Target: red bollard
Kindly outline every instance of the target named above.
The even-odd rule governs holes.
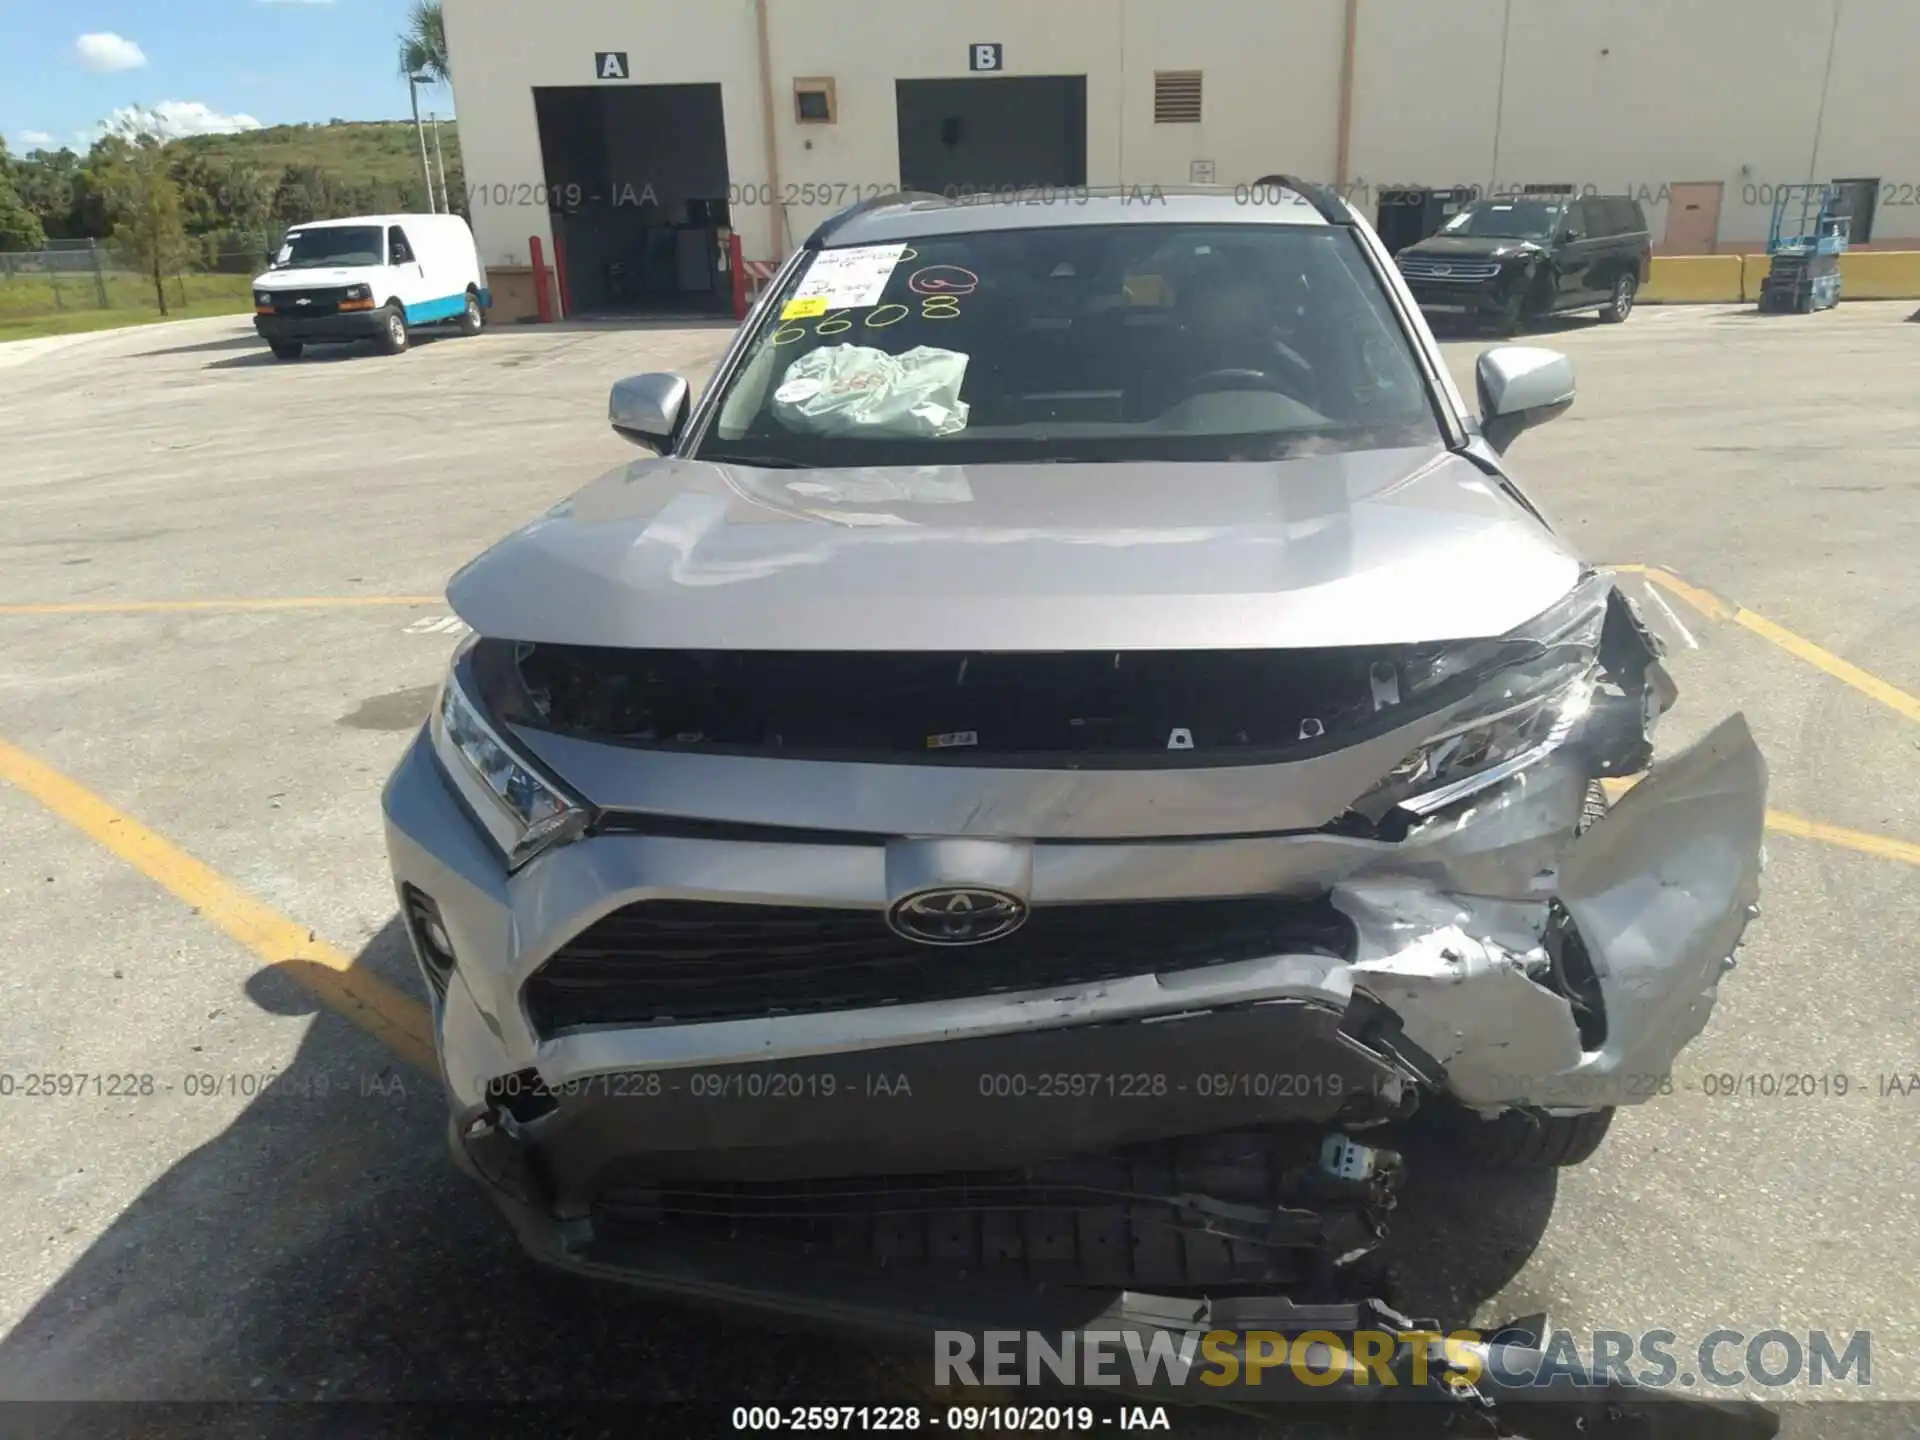
[[[742,255],[742,247],[739,235],[735,233],[729,236],[729,265],[731,274],[735,320],[745,320],[748,309],[746,275]]]
[[[548,286],[548,270],[545,264],[542,243],[538,236],[531,236],[529,241],[532,275],[535,288],[538,321],[545,323],[553,321],[552,302]]]
[[[565,244],[563,235],[556,233],[553,240],[554,250],[554,266],[559,302],[559,318],[564,319],[571,317],[572,311],[568,280]]]

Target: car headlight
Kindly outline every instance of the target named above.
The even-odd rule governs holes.
[[[438,758],[475,817],[500,847],[510,869],[517,869],[542,851],[582,834],[591,819],[587,805],[571,796],[510,745],[469,692],[473,673],[468,663],[476,642],[470,641],[457,651],[430,722],[430,737]]]
[[[371,287],[365,283],[348,286],[343,298],[347,300],[363,301],[372,299]]]
[[[1566,597],[1526,624],[1501,637],[1428,651],[1402,666],[1410,698],[1462,690],[1464,698],[1452,704],[1447,726],[1426,739],[1353,806],[1354,811],[1376,822],[1396,808],[1415,816],[1432,813],[1502,781],[1544,757],[1572,735],[1590,707],[1597,678],[1598,650],[1613,580],[1598,573],[1583,580]]]
[[[271,292],[261,291],[255,291],[253,296],[256,306],[272,306],[274,297]]]

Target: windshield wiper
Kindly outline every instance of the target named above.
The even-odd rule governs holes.
[[[692,457],[712,463],[731,464],[764,469],[802,469],[817,468],[800,461],[780,456],[746,453],[730,453],[714,454],[710,453]]]

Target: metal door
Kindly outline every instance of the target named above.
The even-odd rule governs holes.
[[[1665,233],[1660,253],[1674,255],[1708,255],[1716,253],[1723,188],[1722,181],[1670,183]]]

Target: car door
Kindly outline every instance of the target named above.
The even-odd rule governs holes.
[[[388,265],[387,270],[390,292],[401,301],[411,321],[417,318],[419,309],[428,296],[425,267],[401,225],[388,226]]]
[[[1594,302],[1592,268],[1594,243],[1585,201],[1571,198],[1565,206],[1555,232],[1552,255],[1555,294],[1552,308],[1563,310]]]

